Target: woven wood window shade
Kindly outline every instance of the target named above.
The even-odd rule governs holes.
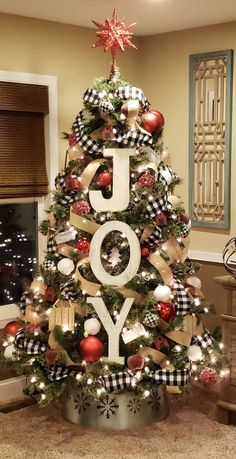
[[[48,191],[48,184],[45,159],[44,118],[49,111],[48,104],[48,87],[41,85],[1,82],[0,80],[0,198],[29,197],[34,197],[46,195]]]

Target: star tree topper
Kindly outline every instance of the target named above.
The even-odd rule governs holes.
[[[124,52],[125,47],[137,49],[137,48],[130,40],[133,34],[130,30],[136,23],[125,25],[124,19],[120,20],[118,17],[116,9],[114,9],[111,21],[107,17],[104,25],[96,22],[92,21],[98,29],[95,33],[100,37],[93,47],[104,46],[104,52],[110,49],[111,51],[113,63],[114,63],[116,56],[116,52],[120,51]]]

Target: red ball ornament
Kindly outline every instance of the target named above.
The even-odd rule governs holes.
[[[102,356],[104,352],[104,348],[103,344],[97,337],[93,336],[89,336],[87,337],[86,337],[80,341],[78,350],[80,355],[82,359],[89,363],[92,363],[97,361]]]
[[[84,155],[82,155],[78,158],[78,162],[79,161],[82,163],[86,166],[92,161],[92,158],[89,156],[82,154]]]
[[[104,187],[106,187],[110,185],[112,181],[112,177],[110,173],[106,171],[102,172],[101,172],[98,177],[98,182],[99,186]]]
[[[174,305],[171,303],[160,302],[157,306],[157,310],[160,318],[165,321],[169,323],[174,319],[176,314],[175,311]]]
[[[81,183],[78,179],[77,176],[73,175],[70,175],[66,177],[65,181],[65,185],[66,191],[76,191],[80,189],[81,189]]]
[[[81,215],[89,213],[91,209],[89,203],[87,201],[83,200],[75,202],[72,206],[73,212],[77,215]]]
[[[144,359],[141,355],[137,354],[136,354],[129,357],[128,357],[127,361],[127,365],[130,370],[139,370],[143,368],[145,363]]]
[[[139,178],[138,182],[141,187],[146,188],[151,188],[155,185],[156,181],[156,180],[155,176],[148,172],[142,174]]]
[[[3,329],[3,333],[4,335],[8,335],[15,336],[16,334],[22,327],[20,324],[15,321],[10,321]]]
[[[216,383],[218,378],[218,376],[216,370],[208,367],[206,367],[202,369],[199,376],[199,380],[204,384],[208,385],[212,385]]]
[[[141,256],[146,257],[148,257],[150,254],[150,249],[148,247],[144,246],[142,247],[141,248]]]
[[[78,252],[82,254],[84,253],[88,253],[90,248],[90,242],[85,238],[81,239],[79,239],[76,244],[76,248]]]
[[[155,110],[151,110],[151,111],[144,113],[142,118],[144,125],[143,123],[143,128],[148,132],[152,134],[153,133],[160,134],[164,126],[165,121],[164,117],[161,112]]]

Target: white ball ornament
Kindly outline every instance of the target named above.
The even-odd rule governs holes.
[[[86,332],[90,335],[95,335],[99,333],[101,326],[100,322],[95,318],[90,318],[85,321],[84,326],[85,332]]]
[[[12,345],[9,345],[5,348],[4,353],[4,358],[8,360],[13,360],[11,361],[17,360],[17,357],[12,355],[14,354],[12,353],[15,353],[17,349],[15,348],[14,344],[10,344]]]
[[[57,265],[57,269],[63,274],[65,275],[69,275],[74,269],[75,268],[74,264],[72,260],[68,258],[64,258],[60,260]]]
[[[202,359],[202,352],[200,347],[196,345],[191,345],[188,349],[187,354],[190,360],[194,362]]]
[[[198,289],[201,289],[201,280],[195,276],[191,276],[193,277],[189,277],[187,280],[187,284],[188,284]]]
[[[158,301],[166,302],[170,301],[171,295],[171,290],[168,286],[162,285],[158,285],[154,291],[154,298]]]

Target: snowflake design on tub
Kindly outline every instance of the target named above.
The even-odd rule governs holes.
[[[151,405],[152,410],[158,411],[160,408],[160,404],[161,398],[158,390],[157,389],[153,389],[150,393],[149,398],[148,405]]]
[[[88,396],[82,391],[79,391],[77,395],[74,401],[75,401],[75,409],[77,409],[79,414],[81,414],[81,412],[86,411],[86,409],[90,407],[90,400]]]
[[[139,399],[137,398],[139,397],[134,397],[130,399],[127,405],[127,407],[130,411],[131,412],[134,414],[135,414],[139,411],[140,411],[141,404]]]
[[[119,405],[117,403],[115,398],[109,397],[108,395],[101,399],[97,405],[97,409],[100,411],[100,415],[105,415],[108,420],[111,416],[112,415],[116,415],[117,410],[119,407]]]

